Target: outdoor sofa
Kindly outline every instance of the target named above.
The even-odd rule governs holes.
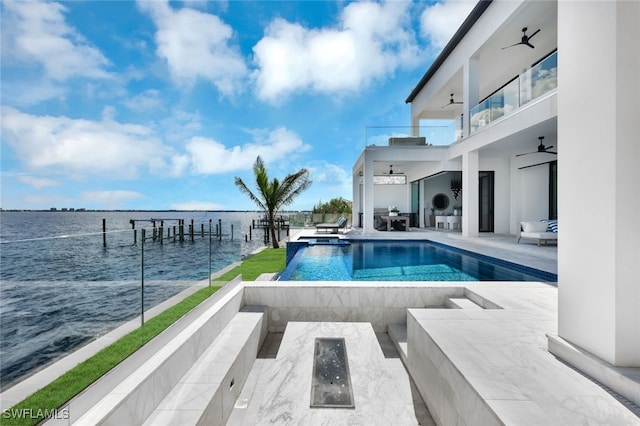
[[[542,221],[528,221],[520,222],[519,230],[517,236],[517,243],[519,243],[521,238],[537,240],[538,246],[542,243],[557,242],[557,220],[544,220]]]

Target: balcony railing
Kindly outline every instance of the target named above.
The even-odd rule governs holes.
[[[414,137],[424,137],[424,145],[431,145],[438,146],[449,145],[452,141],[456,130],[452,121],[439,120],[439,123],[426,126],[367,126],[365,129],[365,142],[366,146],[376,145],[377,146],[392,146],[390,139],[398,139]]]
[[[470,112],[470,132],[472,133],[501,117],[511,114],[514,110],[541,96],[557,87],[557,50],[525,72],[520,75],[474,107]]]

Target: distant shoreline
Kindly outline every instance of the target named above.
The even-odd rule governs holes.
[[[239,213],[263,213],[263,210],[186,210],[168,209],[164,210],[146,209],[69,209],[58,209],[54,210],[48,209],[4,209],[0,208],[0,213],[5,212],[39,212],[62,213],[74,213],[97,212],[196,212],[209,213],[207,212],[216,213],[222,212]],[[311,213],[311,210],[282,210],[277,213]]]

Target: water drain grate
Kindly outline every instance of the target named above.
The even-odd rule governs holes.
[[[344,338],[315,338],[315,350],[313,376],[311,394],[311,408],[355,408],[351,383],[347,356],[345,342]]]

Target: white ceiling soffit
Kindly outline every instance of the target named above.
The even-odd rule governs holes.
[[[552,1],[532,1],[525,3],[515,14],[511,16],[477,52],[477,57],[479,61],[479,71],[481,86],[479,90],[479,101],[485,98],[549,53],[557,48],[557,3]],[[463,71],[461,63],[459,69],[449,80],[429,101],[420,115],[421,118],[454,118],[462,114],[462,104],[447,105],[453,92],[455,101],[463,101]],[[531,39],[534,49],[521,45],[506,49],[502,48],[521,41],[524,26],[528,28],[527,35],[531,34],[540,28],[540,32]],[[488,12],[492,9],[490,5]]]

